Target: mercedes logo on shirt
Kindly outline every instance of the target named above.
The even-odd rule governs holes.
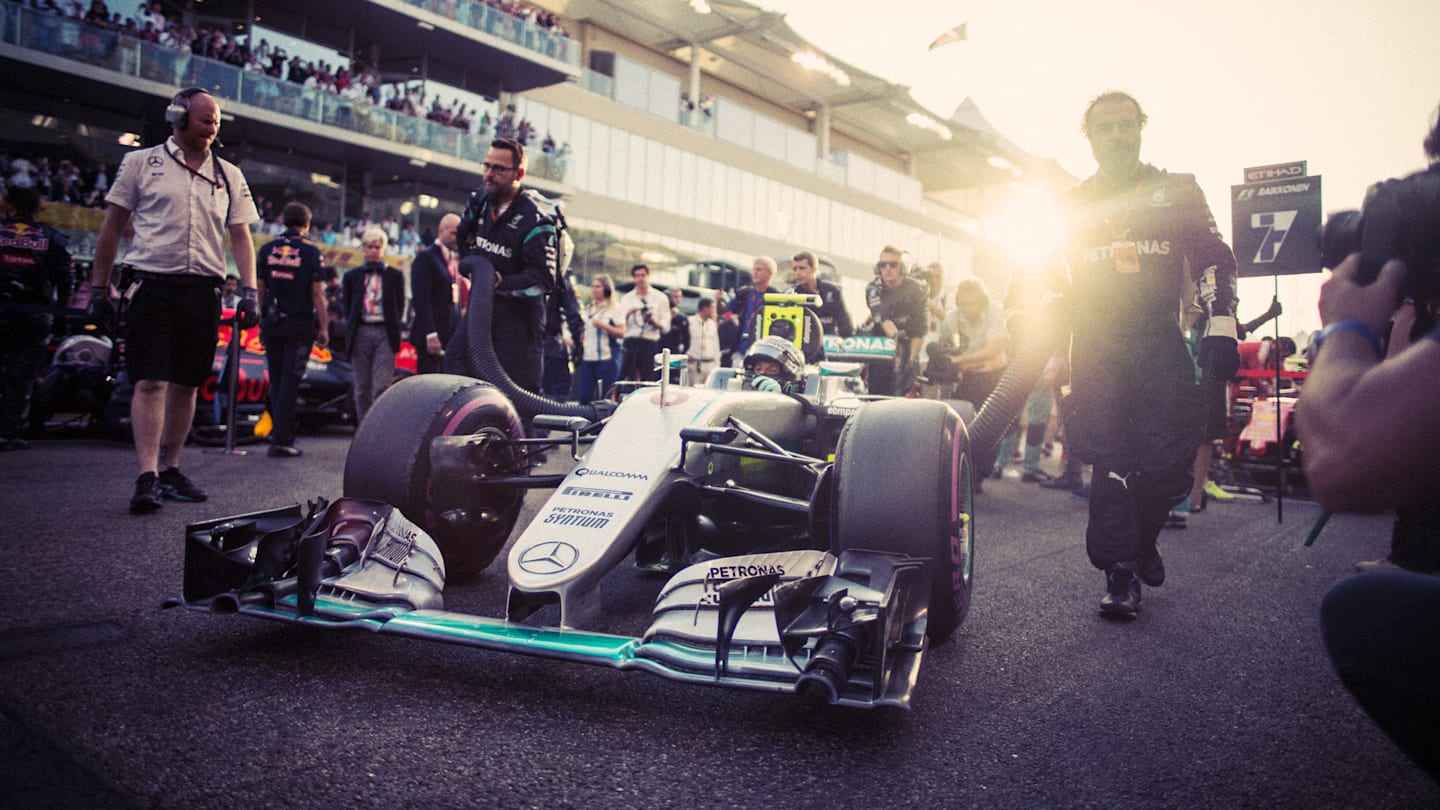
[[[550,541],[531,546],[522,553],[518,562],[521,569],[529,573],[539,575],[551,575],[564,571],[573,565],[578,557],[578,550],[568,543],[557,541]]]

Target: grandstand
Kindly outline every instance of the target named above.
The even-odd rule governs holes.
[[[321,3],[209,0],[151,4],[173,30],[168,36],[116,18],[105,25],[11,2],[0,5],[0,142],[8,156],[72,161],[90,183],[99,164],[114,169],[124,151],[165,137],[162,109],[177,87],[199,85],[225,100],[221,153],[244,167],[256,196],[275,211],[288,199],[300,199],[337,233],[331,259],[342,266],[358,259],[345,250],[345,228],[389,217],[418,234],[431,232],[444,211],[457,211],[479,179],[485,145],[504,125],[530,139],[529,185],[563,201],[577,244],[577,271],[623,273],[637,260],[663,271],[690,262],[717,259],[745,264],[757,253],[785,257],[800,247],[814,248],[834,263],[850,292],[852,309],[882,242],[908,247],[917,262],[943,261],[956,278],[975,272],[1001,285],[1006,274],[983,242],[983,218],[1020,183],[1049,190],[1074,181],[1051,161],[1037,160],[1011,145],[970,106],[950,119],[925,109],[903,87],[845,65],[799,37],[780,15],[744,2],[713,3],[703,15],[685,0],[558,0],[527,3],[462,0],[343,0]],[[302,81],[254,60],[260,45],[252,24],[345,55],[352,64],[321,67],[322,81]],[[85,253],[99,224],[98,210],[52,202],[47,216],[72,233],[78,253]],[[481,102],[455,114],[454,91]],[[334,78],[343,69],[348,92]]]

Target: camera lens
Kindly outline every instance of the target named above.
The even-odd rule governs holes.
[[[1328,219],[1322,229],[1319,238],[1323,266],[1328,269],[1334,269],[1349,255],[1361,250],[1361,237],[1364,220],[1361,211],[1350,210],[1333,213]]]

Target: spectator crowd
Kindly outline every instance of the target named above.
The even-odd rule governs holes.
[[[87,9],[78,0],[24,0],[23,6],[64,16],[102,29],[263,74],[279,80],[337,95],[357,103],[366,103],[462,129],[473,135],[514,138],[531,147],[537,135],[527,120],[515,121],[513,108],[495,116],[453,98],[445,105],[438,96],[427,101],[424,81],[385,82],[376,69],[355,58],[347,65],[332,64],[326,60],[308,60],[262,38],[252,47],[253,36],[231,33],[220,26],[202,23],[195,27],[182,23],[178,15],[168,12],[160,2],[140,4],[134,18],[111,12],[102,0],[93,0]],[[569,38],[557,16],[516,0],[485,0],[485,5],[552,34]],[[425,3],[427,10],[455,19],[458,11],[454,1]],[[562,149],[547,137],[546,153],[563,155]]]

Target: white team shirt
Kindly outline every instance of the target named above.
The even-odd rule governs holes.
[[[107,203],[118,205],[132,212],[131,222],[135,235],[124,261],[139,270],[154,273],[204,275],[223,278],[226,273],[225,240],[229,225],[250,225],[260,219],[245,177],[237,166],[214,155],[195,174],[183,162],[183,153],[172,137],[159,145],[125,154],[106,198]]]

